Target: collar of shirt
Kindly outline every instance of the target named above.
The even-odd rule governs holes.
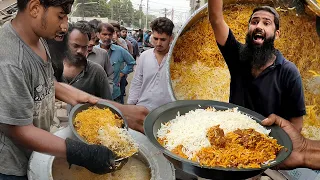
[[[112,44],[111,43],[110,48],[112,51],[116,50],[116,45]]]
[[[276,61],[275,59],[274,65],[278,66],[276,65],[282,65],[284,63],[285,59],[281,52],[278,50],[277,49],[275,53],[276,57]]]
[[[251,73],[250,73],[252,80],[256,81],[257,80],[264,76],[270,72],[278,68],[275,67],[281,66],[284,63],[285,59],[281,52],[278,50],[277,49],[275,53],[276,57],[275,62],[264,70],[255,78],[253,77]]]
[[[88,72],[89,68],[89,62],[87,59],[87,62],[83,70],[75,77],[70,81],[66,78],[64,76],[63,79],[66,80],[66,83],[67,81],[69,85],[70,83],[70,85],[78,81]]]
[[[168,53],[166,53],[166,54],[161,61],[160,66],[159,64],[155,53],[155,49],[153,48],[152,52],[155,60],[160,68],[161,67],[165,64],[165,63],[167,59]]]
[[[111,48],[111,50],[115,50],[116,49],[116,45],[112,44],[111,43],[109,51]],[[100,46],[102,45],[100,44],[97,45],[93,47],[101,48],[104,49]]]

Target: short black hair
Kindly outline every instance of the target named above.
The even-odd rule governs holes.
[[[117,23],[110,23],[113,27],[118,29],[119,31],[120,29],[120,25]]]
[[[93,30],[87,22],[88,21],[79,21],[73,24],[69,25],[68,34],[70,34],[74,29],[75,31],[75,29],[80,31],[82,34],[86,34],[88,37],[90,41],[91,39],[91,34],[93,31]]]
[[[92,20],[88,22],[88,23],[95,32],[97,32],[97,29],[100,23],[102,23],[102,21],[95,19]]]
[[[128,31],[126,30],[128,29],[123,26],[121,26],[120,29],[120,31],[124,30]]]
[[[100,34],[103,28],[104,28],[108,31],[112,33],[116,32],[115,31],[114,27],[110,24],[108,23],[100,23],[98,26],[97,30]]]
[[[74,2],[74,0],[39,0],[41,4],[42,5],[46,8],[53,6],[54,7],[61,7],[66,14],[69,14],[71,12],[71,8]],[[17,0],[17,6],[19,11],[22,11],[26,9],[27,5],[30,1],[31,0]]]
[[[165,17],[159,17],[152,21],[150,26],[153,32],[154,31],[155,31],[161,34],[164,33],[165,33],[170,36],[173,34],[174,25],[172,21],[169,19]]]
[[[279,30],[280,26],[280,16],[277,11],[273,8],[269,6],[258,6],[260,7],[256,7],[253,11],[250,17],[249,22],[249,24],[251,20],[254,13],[258,11],[266,11],[274,15],[274,21],[276,29],[277,30]]]

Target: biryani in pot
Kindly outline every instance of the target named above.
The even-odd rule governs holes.
[[[223,111],[218,111],[212,108],[206,109],[198,109],[190,111],[184,115],[180,115],[178,114],[176,118],[162,125],[161,126],[157,133],[157,138],[159,143],[168,150],[181,157],[187,159],[197,162],[202,166],[231,168],[261,168],[262,165],[271,163],[275,160],[277,155],[283,147],[277,143],[277,140],[269,136],[270,130],[266,129],[250,117],[237,110],[237,108]]]
[[[124,158],[129,157],[138,152],[138,146],[128,132],[127,129],[123,128],[124,123],[122,119],[118,115],[114,113],[108,108],[101,109],[97,107],[89,107],[89,109],[83,111],[77,114],[74,120],[74,126],[77,132],[84,140],[90,144],[96,144],[103,145],[107,147],[116,154],[117,158]]]
[[[228,102],[229,98],[229,94],[230,76],[228,68],[217,46],[213,32],[207,17],[204,17],[178,38],[174,47],[173,53],[171,58],[170,71],[172,86],[175,96],[179,100],[195,99],[214,100]],[[297,16],[295,11],[287,11],[279,10],[280,18],[280,28],[281,34],[280,38],[275,41],[275,47],[281,51],[285,58],[295,63],[301,73],[304,89],[307,114],[304,119],[303,135],[308,138],[320,140],[320,107],[320,54],[320,39],[316,33],[315,24],[315,17],[303,15]],[[245,42],[245,38],[248,26],[248,21],[253,9],[257,6],[255,3],[247,4],[224,5],[224,14],[225,20],[234,33],[235,37],[243,43]]]
[[[151,178],[151,172],[149,167],[144,163],[138,159],[134,157],[129,159],[127,163],[119,170],[115,172],[102,175],[96,174],[95,174],[91,172],[85,168],[79,166],[73,165],[70,169],[68,162],[64,159],[57,158],[53,161],[52,170],[52,176],[54,180],[150,180]]]

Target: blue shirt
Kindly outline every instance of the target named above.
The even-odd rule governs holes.
[[[149,37],[150,35],[147,33],[145,33],[144,36],[144,41],[146,41]]]
[[[110,47],[110,49],[108,51],[109,58],[114,70],[113,89],[112,98],[115,99],[120,96],[121,92],[120,91],[120,72],[126,75],[127,74],[131,73],[133,71],[133,67],[136,63],[134,59],[128,51],[121,47],[117,45],[112,44]],[[122,66],[125,62],[125,66],[124,67]],[[100,46],[99,44],[98,47]]]

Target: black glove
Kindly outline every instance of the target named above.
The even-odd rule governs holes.
[[[81,166],[86,168],[92,172],[98,174],[104,174],[112,172],[115,170],[115,166],[114,155],[111,150],[110,151],[107,147],[100,145],[90,145],[67,138],[65,141],[66,142],[67,154],[67,160],[71,167],[72,163],[73,164]]]

